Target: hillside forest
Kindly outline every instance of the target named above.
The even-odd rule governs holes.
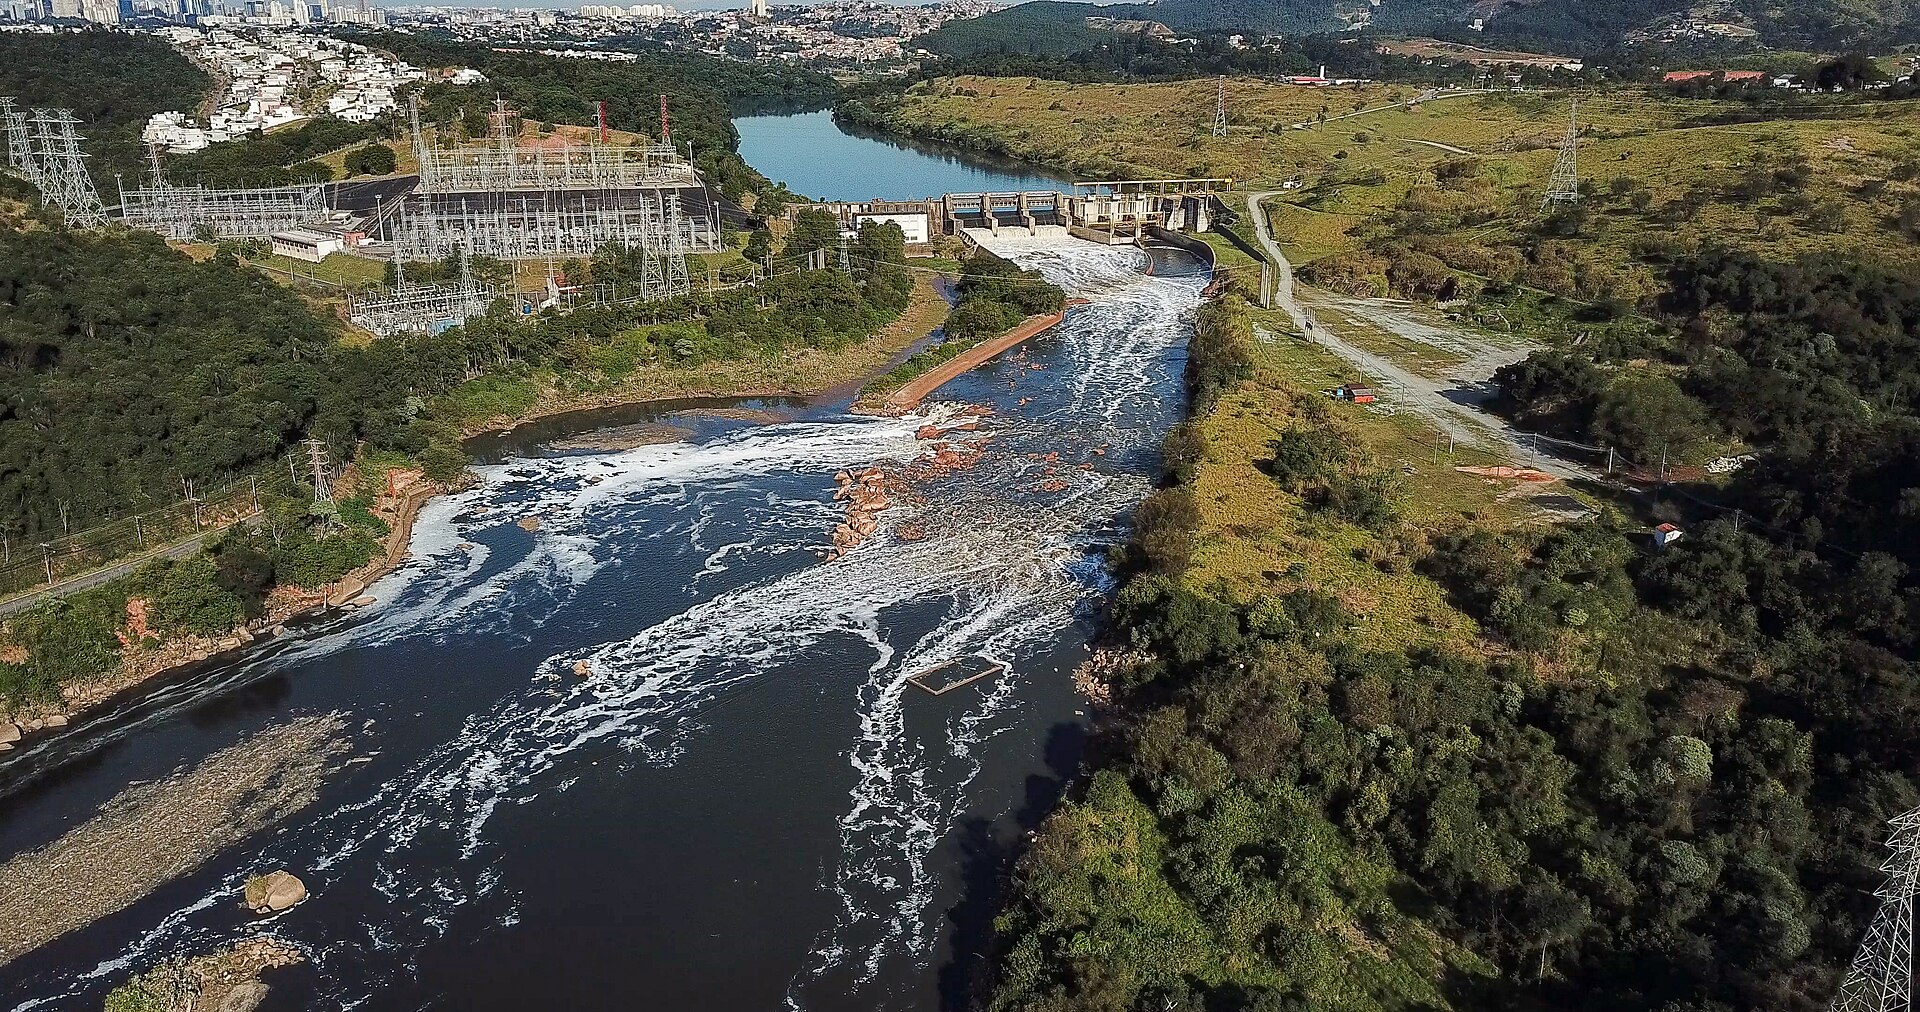
[[[213,84],[209,76],[157,37],[100,30],[70,33],[0,32],[0,96],[13,96],[20,107],[70,108],[80,120],[97,186],[107,187],[117,173],[131,184],[142,176],[147,159],[140,137],[145,121],[157,111],[197,109]]]
[[[539,370],[586,386],[616,381],[645,365],[694,369],[704,362],[770,357],[798,348],[836,349],[873,333],[904,309],[912,285],[898,228],[866,228],[850,246],[851,272],[780,270],[757,289],[695,294],[663,303],[587,307],[525,319],[504,307],[437,335],[349,341],[342,324],[224,252],[199,262],[142,232],[74,232],[41,218],[27,227],[0,229],[0,508],[0,534],[16,539],[48,536],[181,497],[182,491],[274,464],[301,438],[322,438],[335,458],[418,463],[432,480],[453,481],[465,467],[458,441],[471,427],[527,409],[524,402],[499,400],[500,389]],[[363,502],[340,503],[335,516],[310,518],[295,497],[285,523],[234,535],[199,562],[179,563],[30,611],[14,624],[28,655],[20,664],[0,665],[0,699],[39,697],[111,663],[127,597],[171,572],[194,589],[193,619],[160,609],[157,631],[202,631],[254,610],[275,582],[323,583],[364,563],[385,531]],[[582,277],[616,278],[628,259],[610,249],[585,266]],[[800,232],[838,235],[830,220]]]
[[[1659,311],[1675,319],[1680,388],[1698,423],[1740,430],[1761,460],[1712,499],[1675,485],[1652,509],[1685,525],[1686,539],[1660,552],[1617,510],[1564,526],[1413,525],[1394,504],[1417,492],[1372,480],[1330,404],[1265,368],[1246,304],[1233,294],[1202,311],[1189,370],[1196,415],[1167,439],[1170,484],[1141,507],[1114,618],[1120,641],[1148,653],[1116,679],[1116,711],[1085,794],[1047,821],[1018,865],[999,931],[993,1009],[1525,1010],[1824,1010],[1874,908],[1887,819],[1920,803],[1920,673],[1916,663],[1912,521],[1915,419],[1900,373],[1914,277],[1908,268],[1828,260],[1778,265],[1711,254],[1676,264]],[[1191,580],[1188,567],[1219,525],[1200,496],[1226,430],[1220,405],[1265,387],[1285,421],[1260,466],[1282,511],[1301,515],[1308,533],[1377,563],[1377,586],[1332,584],[1297,564],[1258,594]],[[1539,357],[1501,377],[1521,408],[1615,425],[1636,414],[1583,349]],[[1431,614],[1394,630],[1374,629],[1381,597],[1410,582],[1433,584],[1479,634],[1462,642]]]

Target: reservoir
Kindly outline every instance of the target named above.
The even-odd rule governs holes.
[[[790,190],[810,198],[837,201],[922,198],[950,192],[998,192],[1066,189],[1072,178],[1042,167],[950,146],[881,136],[836,123],[830,110],[796,114],[737,117],[734,122],[741,138],[740,152],[747,162],[771,180],[785,183]]]
[[[658,421],[685,431],[677,441],[610,451],[553,449],[568,427],[555,420],[486,444],[475,487],[429,502],[414,530],[408,562],[369,591],[377,602],[239,660],[215,665],[0,766],[0,861],[49,844],[131,784],[153,782],[292,720],[329,716],[342,741],[313,802],[137,901],[0,967],[0,1010],[98,1009],[106,991],[136,971],[266,931],[302,949],[308,962],[278,973],[266,1009],[408,1010],[645,1009],[654,1012],[941,1010],[960,1007],[988,935],[1005,857],[1057,801],[1081,759],[1089,708],[1071,687],[1110,583],[1103,559],[1159,473],[1159,441],[1181,414],[1186,347],[1205,272],[1176,254],[1120,247],[1035,245],[1006,252],[1089,302],[1052,331],[949,385],[919,416],[851,416],[843,402],[666,405]],[[834,476],[873,467],[911,476],[877,536],[836,562],[821,559],[843,514]],[[926,153],[893,149],[921,175],[879,175],[860,163],[872,142],[838,133],[816,156],[854,176],[845,194],[898,178],[932,193],[993,184]],[[313,893],[304,904],[262,922],[238,907],[247,875],[289,868]],[[980,405],[977,460],[963,469],[913,469],[930,451],[924,428],[962,425],[962,404]],[[991,674],[936,696],[911,680],[958,663]]]

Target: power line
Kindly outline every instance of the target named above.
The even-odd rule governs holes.
[[[86,164],[87,156],[79,144],[84,138],[77,132],[78,120],[68,109],[34,109],[29,122],[32,130],[28,148],[29,159],[35,162],[30,176],[40,189],[44,201],[59,208],[69,225],[79,228],[97,228],[106,225],[105,208],[96,190]]]
[[[1920,887],[1920,807],[1889,820],[1892,832],[1886,846],[1893,852],[1880,867],[1889,877],[1876,893],[1882,902],[1832,1005],[1833,1012],[1906,1012],[1910,1008],[1914,927],[1913,900]]]

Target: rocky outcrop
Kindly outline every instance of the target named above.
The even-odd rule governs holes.
[[[159,887],[201,867],[214,856],[266,830],[315,801],[324,778],[335,768],[335,758],[348,749],[348,721],[338,713],[303,717],[265,729],[218,752],[188,770],[128,788],[99,806],[99,812],[41,848],[12,856],[0,865],[0,967],[49,941],[127,908]]]
[[[894,506],[894,491],[903,491],[896,480],[890,482],[889,476],[881,468],[872,467],[856,472],[842,471],[835,475],[836,487],[834,499],[845,503],[844,522],[837,526],[832,537],[833,549],[825,555],[829,562],[839,558],[878,533],[878,514]]]
[[[266,971],[303,962],[303,953],[287,942],[260,935],[234,944],[230,949],[165,964],[119,987],[108,997],[107,1006],[161,1009],[167,1012],[252,1012],[261,1005],[270,990],[262,977]]]
[[[254,876],[247,880],[244,892],[244,904],[256,914],[277,913],[291,908],[306,899],[308,895],[305,885],[299,878],[284,870],[277,870],[266,875]]]

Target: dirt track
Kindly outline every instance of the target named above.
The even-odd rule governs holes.
[[[1250,195],[1250,212],[1259,241],[1278,268],[1275,298],[1299,332],[1354,366],[1371,383],[1385,390],[1388,404],[1422,415],[1455,441],[1471,446],[1486,446],[1563,478],[1592,477],[1592,473],[1574,464],[1538,453],[1526,434],[1516,430],[1483,406],[1492,394],[1490,380],[1496,369],[1525,357],[1538,346],[1516,335],[1498,339],[1468,328],[1449,326],[1423,307],[1402,300],[1344,298],[1294,287],[1292,269],[1272,236],[1260,204],[1275,193],[1265,192]],[[1315,310],[1337,319],[1342,330],[1366,326],[1405,341],[1435,348],[1463,359],[1439,376],[1425,376],[1363,346],[1325,323]]]

